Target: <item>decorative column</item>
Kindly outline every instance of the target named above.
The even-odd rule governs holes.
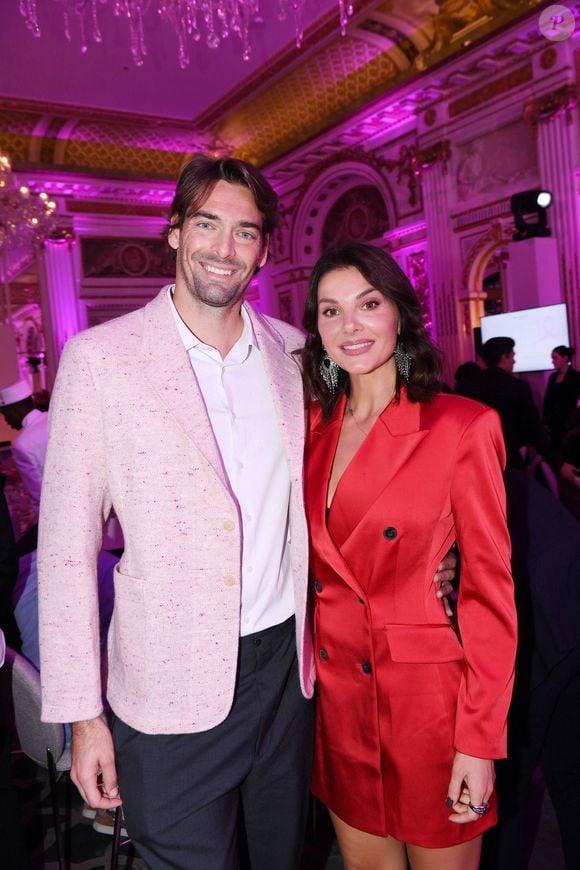
[[[571,331],[570,343],[577,348],[580,341],[580,275],[578,251],[578,240],[580,236],[580,222],[576,195],[575,172],[574,123],[572,111],[576,104],[576,86],[566,85],[557,90],[526,102],[524,109],[524,121],[530,125],[537,125],[540,175],[542,185],[552,193],[553,201],[549,211],[549,222],[558,245],[563,298],[568,306],[568,319]]]
[[[448,381],[462,360],[460,340],[459,314],[454,282],[453,246],[455,242],[449,217],[450,211],[450,200],[447,181],[447,165],[450,158],[450,145],[448,140],[443,140],[425,149],[416,151],[412,156],[416,174],[422,176],[422,192],[429,250],[429,264],[433,321],[433,336],[444,354],[445,376]]]
[[[72,247],[72,239],[68,235],[63,238],[46,240],[39,256],[41,299],[47,370],[47,385],[50,390],[54,381],[61,353],[66,341],[80,330],[81,324],[79,316]]]

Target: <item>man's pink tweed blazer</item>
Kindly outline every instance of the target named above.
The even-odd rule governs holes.
[[[96,564],[104,520],[113,504],[123,530],[126,548],[115,576],[115,605],[108,643],[108,700],[115,713],[126,723],[145,733],[185,733],[209,729],[225,719],[232,703],[238,650],[240,601],[240,526],[237,508],[229,492],[216,443],[191,365],[174,323],[164,290],[143,309],[76,335],[64,349],[51,403],[49,443],[42,495],[39,540],[39,603],[43,718],[48,721],[76,721],[96,717],[102,711]],[[303,694],[312,696],[314,673],[307,605],[307,535],[303,504],[302,470],[305,418],[301,374],[291,352],[303,343],[299,330],[249,310],[278,414],[291,477],[290,534],[296,609],[297,643]]]

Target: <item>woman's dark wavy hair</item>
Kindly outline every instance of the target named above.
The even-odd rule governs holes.
[[[307,395],[321,403],[324,418],[329,419],[342,393],[349,393],[348,374],[340,369],[337,390],[332,394],[321,377],[320,368],[323,352],[323,347],[318,328],[318,289],[321,279],[332,271],[354,267],[361,273],[370,285],[396,306],[400,321],[400,340],[403,348],[412,358],[410,378],[406,384],[397,370],[395,400],[400,400],[401,387],[405,385],[409,399],[413,402],[429,402],[440,389],[441,377],[441,362],[439,352],[433,344],[424,325],[420,304],[411,283],[392,257],[381,249],[363,243],[350,243],[322,255],[314,267],[310,279],[303,320],[303,325],[307,333],[305,345],[301,352]]]

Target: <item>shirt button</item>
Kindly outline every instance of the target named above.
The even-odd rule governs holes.
[[[362,671],[366,674],[371,674],[372,672],[372,668],[371,663],[367,660],[363,660],[361,664]]]
[[[328,658],[328,654],[327,652],[324,648],[319,650],[319,656],[322,661],[326,661]]]
[[[384,529],[383,534],[384,538],[388,540],[392,540],[396,538],[398,533],[396,528],[390,526]]]
[[[323,587],[320,581],[316,580],[314,584],[314,588],[317,593],[321,593],[323,589]]]
[[[223,581],[225,586],[230,587],[234,586],[236,583],[236,579],[234,575],[229,574],[224,576]]]
[[[235,524],[232,520],[228,520],[223,523],[223,529],[227,531],[231,531],[235,529]]]

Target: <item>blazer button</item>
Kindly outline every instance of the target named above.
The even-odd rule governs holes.
[[[366,674],[371,674],[372,672],[372,668],[371,663],[367,660],[363,660],[361,664],[362,671]]]
[[[396,538],[398,533],[396,528],[390,526],[384,529],[383,534],[384,538],[388,540],[392,540]]]
[[[319,656],[322,661],[326,661],[328,659],[328,655],[327,651],[323,648],[319,650]]]
[[[314,588],[317,593],[321,593],[323,589],[323,585],[317,579],[314,583]]]

